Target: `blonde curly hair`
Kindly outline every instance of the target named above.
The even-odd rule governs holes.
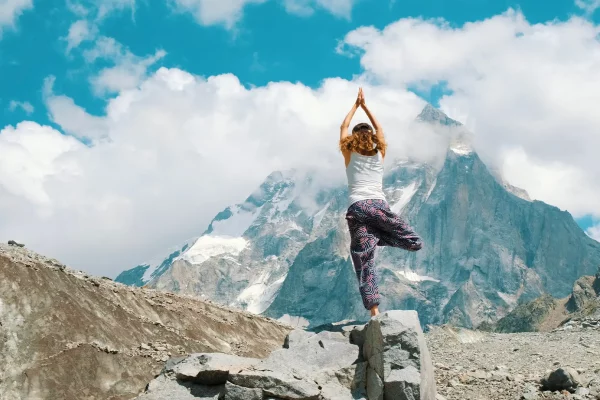
[[[360,123],[355,126],[352,131],[352,134],[341,140],[340,141],[339,146],[341,151],[347,151],[356,152],[364,155],[373,151],[385,152],[387,145],[384,140],[380,142],[376,135],[374,134],[373,129],[368,123]]]

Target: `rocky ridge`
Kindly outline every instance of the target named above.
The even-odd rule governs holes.
[[[275,321],[190,297],[131,287],[71,269],[54,259],[44,257],[19,246],[0,245],[0,398],[4,400],[34,399],[130,399],[142,391],[147,383],[160,371],[165,361],[173,357],[196,352],[219,352],[247,357],[264,357],[279,345],[291,328]]]
[[[556,299],[546,294],[532,301],[521,304],[504,317],[491,326],[484,326],[485,329],[504,333],[523,332],[549,331],[557,329],[566,330],[576,327],[583,328],[600,328],[600,266],[595,276],[583,276],[576,281],[570,296],[560,299]]]

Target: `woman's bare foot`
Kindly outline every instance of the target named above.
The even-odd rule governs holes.
[[[377,305],[374,306],[370,309],[371,317],[375,316],[379,314],[379,310]]]

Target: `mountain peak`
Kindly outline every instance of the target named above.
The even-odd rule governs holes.
[[[450,143],[449,150],[455,153],[460,156],[468,155],[474,152],[471,142],[472,140],[470,136],[465,133],[461,133],[452,139]]]
[[[461,126],[463,125],[459,122],[450,118],[444,113],[440,110],[434,107],[428,103],[423,109],[416,119],[421,122],[438,123],[442,125],[451,126]]]

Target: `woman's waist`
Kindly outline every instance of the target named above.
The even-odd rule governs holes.
[[[358,181],[360,182],[350,182],[348,185],[349,192],[370,192],[375,191],[383,193],[383,186],[381,182]]]

